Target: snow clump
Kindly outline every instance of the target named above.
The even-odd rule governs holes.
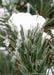
[[[28,30],[30,29],[31,30],[36,27],[37,28],[38,26],[38,31],[42,28],[46,20],[45,18],[39,15],[32,15],[29,13],[25,13],[21,12],[17,14],[15,13],[13,13],[9,20],[8,21],[8,22],[11,27],[12,31],[17,30],[19,33],[21,29],[20,25],[22,25],[22,26],[24,30],[24,34],[26,35]],[[44,32],[43,31],[43,36],[42,34],[43,40],[46,36],[46,39],[50,39],[51,37],[51,36]],[[19,37],[20,37],[20,36],[19,35]]]
[[[39,15],[32,15],[29,13],[24,13],[23,12],[16,14],[14,12],[8,21],[10,26],[11,26],[11,27],[13,31],[17,29],[19,32],[21,28],[20,25],[24,26],[23,27],[24,31],[25,34],[25,31],[29,31],[27,30],[32,29],[36,27],[40,27],[38,28],[41,29],[46,20],[44,20],[46,19]]]

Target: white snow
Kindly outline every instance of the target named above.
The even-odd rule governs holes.
[[[51,39],[51,36],[44,32],[43,33],[42,38],[45,39],[46,38],[47,39]]]
[[[10,40],[6,39],[2,42],[8,47],[9,45],[9,41]]]
[[[7,48],[4,47],[0,47],[0,50],[5,50]]]
[[[4,8],[0,8],[0,21],[1,19],[0,24],[0,29],[4,29],[4,32],[6,27],[4,26],[1,25],[6,23],[1,22],[5,20],[1,18],[5,18],[10,15],[11,14],[9,14],[7,9],[3,7]],[[7,52],[5,47],[0,47],[0,51],[2,51],[6,56],[8,54],[8,50]],[[6,40],[6,45],[8,45],[7,42]]]
[[[26,30],[32,29],[38,26],[40,30],[40,27],[41,29],[45,21],[45,18],[41,17],[43,16],[37,15],[32,15],[29,13],[25,13],[21,12],[23,13],[19,13],[17,14],[13,13],[8,22],[9,22],[9,24],[14,32],[14,29],[17,29],[19,32],[21,28],[20,29],[20,25],[22,25],[25,33],[25,29]]]
[[[8,50],[7,52],[5,47],[0,47],[0,51],[2,51],[6,56],[8,54]]]
[[[0,8],[0,18],[5,17],[3,16],[8,15],[9,16],[10,15],[7,10],[6,8]]]
[[[2,0],[2,4],[5,5],[9,4],[11,2],[8,0]]]
[[[5,5],[5,6],[10,4],[11,3],[15,3],[19,1],[17,0],[2,0],[2,4]]]
[[[31,29],[35,28],[36,27],[37,28],[38,26],[38,29],[41,29],[43,26],[46,20],[45,19],[45,18],[39,15],[32,15],[29,13],[24,13],[23,12],[16,14],[14,12],[8,21],[10,26],[11,26],[11,27],[13,31],[16,30],[19,32],[21,30],[20,25],[22,25],[24,30],[24,34],[26,35],[28,30]],[[46,39],[50,39],[51,37],[51,36],[44,32],[43,31],[43,35],[42,36],[44,41],[45,37]],[[20,35],[19,36],[20,38]]]
[[[46,75],[52,75],[52,73],[51,69],[47,69]]]
[[[21,28],[20,27],[21,24],[24,30],[24,35],[26,39],[24,40],[28,39],[26,38],[27,32],[29,29],[31,30],[36,27],[37,28],[38,26],[38,31],[42,28],[46,20],[45,19],[45,18],[39,15],[32,15],[29,13],[24,13],[22,12],[17,14],[13,13],[12,15],[8,21],[8,22],[11,27],[11,28],[13,31],[16,30],[20,33],[18,33],[18,38],[21,39],[20,32]],[[42,36],[43,40],[42,38],[42,44],[44,40],[47,39],[51,39],[51,36],[44,32],[43,32]],[[16,45],[19,46],[18,41],[20,40],[18,40]]]
[[[51,32],[54,36],[54,29],[52,29]]]
[[[51,36],[44,32],[43,31],[42,38],[42,43],[43,43],[45,39],[49,39],[50,41],[51,37]]]
[[[54,0],[53,0],[51,4],[51,6],[54,6]]]

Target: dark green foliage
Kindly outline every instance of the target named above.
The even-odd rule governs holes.
[[[12,59],[12,58],[9,54],[7,55],[3,54],[1,50],[0,52],[0,75],[13,75],[16,70],[15,63],[11,61]]]
[[[49,16],[49,14],[51,11],[52,9],[52,12],[54,7],[52,5],[51,7],[51,2],[52,4],[53,0],[28,0],[29,3],[31,3],[32,7],[41,15],[45,17]],[[50,9],[49,10],[49,8],[50,8]]]
[[[38,74],[36,73],[41,73],[40,74],[44,72],[45,74],[46,72],[46,68],[47,70],[46,63],[47,55],[46,54],[49,48],[48,43],[49,42],[45,40],[43,43],[44,44],[41,44],[42,40],[42,33],[41,29],[40,32],[37,32],[37,29],[35,29],[32,31],[28,31],[29,35],[28,33],[27,41],[25,41],[26,37],[25,39],[23,29],[21,26],[21,35],[22,39],[21,42],[22,42],[18,50],[19,53],[18,60],[19,61],[18,66],[19,70],[21,71],[23,75],[27,75],[28,72],[28,74],[31,73],[35,73],[34,75]],[[48,61],[47,62],[48,64]],[[47,66],[48,66],[48,65],[47,64]],[[49,64],[49,66],[50,66],[50,65]]]

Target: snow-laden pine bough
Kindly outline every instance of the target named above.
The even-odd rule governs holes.
[[[14,31],[15,30],[17,30],[19,33],[21,29],[20,25],[22,25],[24,31],[25,37],[26,35],[28,30],[30,29],[31,30],[36,27],[37,29],[38,27],[38,31],[41,29],[46,21],[47,20],[43,17],[39,15],[32,15],[29,13],[24,13],[23,12],[16,14],[14,12],[8,21],[10,26],[12,27],[10,28]],[[43,35],[43,39],[44,37],[50,39],[51,37],[51,36],[44,32],[43,33],[42,37]],[[20,36],[19,35],[19,37],[20,37]]]

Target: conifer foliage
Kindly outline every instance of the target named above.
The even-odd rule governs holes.
[[[1,17],[0,15],[0,47],[5,47],[5,51],[8,51],[8,55],[6,55],[3,53],[2,53],[3,51],[3,49],[1,53],[1,49],[0,52],[0,75],[46,75],[46,71],[47,73],[47,75],[49,75],[49,74],[50,68],[52,72],[52,75],[54,75],[54,72],[52,68],[54,68],[54,34],[51,33],[51,31],[54,27],[54,7],[53,0],[15,0],[17,1],[10,0],[9,2],[6,0],[4,0],[5,3],[2,2],[4,1],[2,0],[0,0],[0,8],[2,8],[8,10],[4,12],[5,14]],[[44,27],[43,27],[39,30],[38,31],[38,27],[34,28],[31,30],[29,29],[27,33],[26,38],[25,36],[23,26],[21,25],[20,35],[21,39],[17,38],[19,37],[19,32],[15,31],[17,30],[12,31],[12,30],[9,24],[8,25],[8,20],[12,14],[14,11],[14,13],[23,12],[28,12],[27,9],[28,9],[27,4],[28,3],[30,4],[29,9],[30,9],[29,13],[33,14],[31,15],[35,15],[37,14],[43,16],[46,20],[47,18],[47,22],[46,22]],[[44,42],[43,39],[42,35],[44,31],[51,35],[51,38],[49,39],[44,39]],[[15,56],[15,60],[14,58],[15,62],[14,61],[12,62],[11,62],[13,56]],[[48,68],[49,70],[48,72],[47,72]],[[20,44],[19,45],[19,46],[16,45]]]

